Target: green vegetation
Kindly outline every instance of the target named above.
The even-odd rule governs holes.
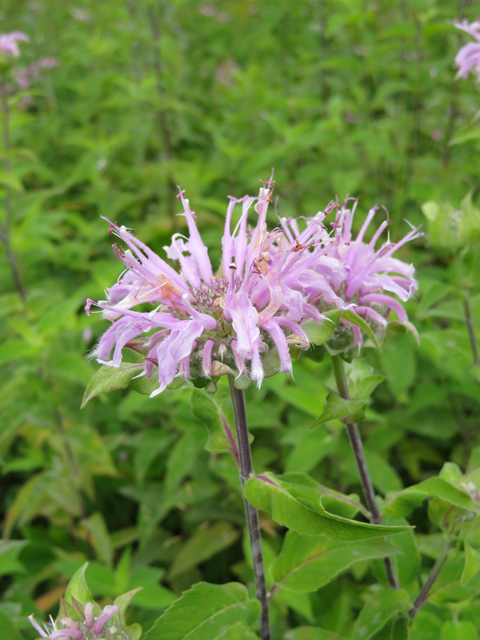
[[[454,58],[469,36],[451,26],[454,18],[478,19],[475,4],[448,0],[317,0],[261,2],[255,0],[167,1],[5,0],[0,8],[0,33],[20,30],[30,35],[14,65],[17,70],[46,57],[58,60],[26,88],[3,80],[3,130],[0,177],[0,449],[2,541],[0,545],[0,637],[4,640],[32,640],[38,636],[26,618],[56,616],[68,582],[89,561],[85,580],[101,608],[140,586],[126,615],[132,640],[138,640],[138,622],[148,638],[250,640],[258,635],[258,612],[240,481],[220,420],[228,393],[224,377],[212,398],[189,384],[151,399],[129,387],[137,371],[126,366],[114,392],[95,397],[109,386],[101,370],[81,411],[83,393],[99,366],[86,358],[107,325],[100,315],[84,314],[85,298],[101,299],[121,272],[103,216],[131,228],[161,256],[173,233],[185,231],[176,185],[185,189],[214,262],[218,264],[228,195],[255,194],[274,166],[279,213],[286,216],[312,216],[336,197],[360,196],[355,229],[375,203],[387,207],[394,241],[404,236],[410,224],[425,224],[425,237],[401,248],[399,258],[415,265],[420,290],[405,306],[421,342],[398,325],[380,350],[369,348],[348,368],[353,398],[345,401],[335,394],[329,356],[318,347],[294,363],[294,379],[281,373],[245,390],[255,472],[272,474],[248,480],[247,493],[260,514],[273,640],[479,640],[480,616],[480,363],[472,335],[480,341],[479,89],[475,77],[455,80]],[[362,489],[342,418],[358,412],[371,478],[380,503],[386,539],[371,537]],[[441,569],[433,592],[417,614],[412,604],[435,566]],[[382,560],[390,556],[402,589],[390,591]],[[323,325],[312,328],[312,342],[324,343]],[[271,206],[268,224],[277,223]]]

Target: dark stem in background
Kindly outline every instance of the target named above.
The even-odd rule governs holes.
[[[10,229],[12,214],[12,191],[9,185],[5,183],[5,218],[3,224],[0,228],[0,239],[4,247],[14,282],[15,287],[22,301],[25,301],[25,292],[17,266],[15,256],[10,244]],[[7,177],[11,173],[10,152],[9,113],[9,108],[5,83],[4,79],[0,75],[0,88],[2,119],[3,149],[4,147],[4,171]]]
[[[256,595],[261,605],[260,628],[260,635],[262,640],[270,640],[268,600],[267,596],[265,574],[261,544],[259,519],[257,510],[249,504],[245,497],[244,487],[247,480],[253,472],[244,395],[243,391],[235,388],[232,380],[229,377],[229,382],[237,435],[240,466],[239,468],[246,513],[246,517],[252,555],[256,589]]]
[[[465,316],[465,320],[469,337],[472,352],[473,360],[473,364],[477,366],[480,365],[480,363],[473,322],[470,305],[468,297],[468,294],[466,294],[463,303],[463,307]]]
[[[424,605],[428,597],[429,591],[438,577],[443,566],[447,558],[450,545],[447,544],[436,561],[428,578],[414,602],[413,607],[408,614],[412,619],[423,605]]]
[[[172,222],[175,218],[175,210],[177,189],[171,177],[171,164],[174,158],[174,154],[168,115],[166,111],[161,105],[158,111],[158,119],[163,142],[165,158],[168,166],[167,171],[168,176],[167,181],[168,205],[169,215]],[[160,19],[158,13],[153,6],[150,6],[148,12],[153,43],[153,62],[156,79],[157,89],[160,101],[162,104],[165,98],[165,86],[163,74],[163,66],[160,48],[161,31],[160,28]],[[162,2],[159,7],[163,10]]]
[[[357,425],[349,422],[346,426],[351,445],[355,458],[367,504],[371,515],[371,521],[375,524],[382,524],[381,515],[377,504],[373,487],[365,457],[360,433]],[[339,355],[331,357],[333,371],[339,395],[344,399],[349,400],[350,398],[343,360]],[[385,568],[389,584],[392,589],[399,589],[399,584],[395,574],[393,563],[390,557],[385,557],[384,562]]]

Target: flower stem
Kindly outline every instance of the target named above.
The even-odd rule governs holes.
[[[371,514],[371,521],[375,524],[381,524],[382,520],[376,500],[373,486],[368,469],[364,453],[361,437],[357,424],[353,423],[346,423],[347,431],[360,476],[362,486],[368,507]],[[342,357],[337,355],[331,357],[333,371],[339,395],[344,399],[349,400],[350,396]],[[389,584],[392,589],[398,589],[399,585],[391,558],[387,556],[384,560],[385,568]]]
[[[0,240],[4,247],[16,289],[22,301],[25,302],[25,292],[17,266],[15,255],[11,247],[10,240],[10,229],[12,214],[12,188],[7,184],[5,184],[5,218],[3,223],[0,227]],[[2,119],[3,123],[2,129],[4,153],[4,171],[7,177],[11,172],[10,153],[9,108],[6,89],[6,84],[4,78],[0,75],[0,92]]]
[[[262,640],[270,640],[268,600],[267,596],[265,574],[261,544],[260,530],[258,512],[246,499],[244,489],[245,483],[253,472],[248,430],[244,392],[234,387],[233,380],[229,379],[230,390],[234,414],[238,445],[240,465],[240,476],[244,498],[246,516],[253,562],[257,598],[261,605],[260,628],[260,635]]]
[[[448,556],[448,552],[450,548],[450,544],[446,544],[440,555],[436,561],[428,578],[414,602],[412,608],[409,613],[410,618],[414,617],[418,611],[425,603],[428,597],[429,591],[438,577],[443,566]]]

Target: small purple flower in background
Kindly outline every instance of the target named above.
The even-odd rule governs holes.
[[[159,387],[150,396],[158,395],[177,377],[187,379],[202,376],[206,378],[225,374],[248,377],[260,384],[265,374],[262,359],[275,348],[279,359],[278,370],[287,372],[292,370],[290,347],[307,348],[310,342],[299,324],[310,317],[321,323],[323,316],[301,291],[306,290],[318,293],[318,286],[332,301],[336,296],[327,281],[310,269],[314,257],[299,244],[292,247],[282,231],[267,232],[266,218],[274,181],[270,179],[261,189],[258,197],[230,198],[222,241],[223,255],[220,268],[214,276],[208,253],[195,224],[195,215],[183,193],[179,197],[183,206],[190,237],[174,234],[171,245],[166,248],[168,258],[180,264],[180,274],[124,228],[111,223],[111,229],[129,248],[125,250],[114,247],[115,254],[127,267],[117,284],[107,290],[108,301],[87,301],[86,312],[94,304],[102,309],[104,317],[114,323],[101,338],[93,356],[102,364],[119,368],[124,347],[134,348],[132,341],[143,335],[141,352],[146,356],[143,375],[152,376],[154,365],[158,366]],[[253,203],[258,219],[254,230],[247,230],[247,215]],[[232,234],[231,221],[234,208],[238,203],[243,207],[240,219]],[[152,312],[131,310],[144,302],[157,306]]]
[[[0,53],[6,58],[15,58],[20,55],[20,51],[17,42],[21,41],[25,42],[29,42],[29,37],[24,33],[19,31],[15,31],[7,34],[0,34]]]
[[[81,613],[81,619],[73,620],[71,618],[65,617],[60,620],[54,621],[50,617],[50,623],[44,623],[43,628],[37,623],[32,614],[28,619],[32,625],[40,635],[40,638],[48,638],[51,640],[72,639],[77,640],[100,640],[108,638],[113,640],[126,637],[118,620],[112,618],[120,611],[118,606],[106,606],[98,615],[94,616],[94,607],[91,603],[87,603],[83,610],[80,603],[76,603],[76,609]]]
[[[464,31],[474,38],[477,42],[470,42],[459,50],[455,60],[455,65],[459,70],[456,77],[466,78],[471,70],[475,69],[480,79],[480,21],[476,21],[470,24],[465,19],[461,22],[454,20],[454,26]]]
[[[25,89],[41,79],[42,70],[52,68],[59,66],[60,62],[57,58],[51,57],[46,57],[34,62],[33,62],[26,67],[22,67],[15,70],[14,75],[14,79],[16,83],[21,89]]]

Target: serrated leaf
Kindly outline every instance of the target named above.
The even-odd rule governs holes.
[[[352,636],[352,640],[368,640],[383,628],[389,620],[400,614],[405,614],[412,608],[407,591],[401,590],[394,590],[387,588],[382,588],[375,593],[362,609],[355,624]]]
[[[220,387],[217,392],[214,398],[208,396],[198,389],[193,389],[191,400],[193,414],[203,422],[208,431],[209,436],[205,447],[207,451],[220,453],[223,452],[231,452],[237,460],[238,457],[237,446],[234,433],[233,423],[228,424],[227,419],[219,403],[223,397],[224,392],[228,393],[227,389]]]
[[[460,579],[460,583],[462,587],[470,581],[480,570],[480,552],[475,549],[467,542],[465,542],[465,565]]]
[[[270,513],[275,521],[302,535],[314,536],[323,535],[333,540],[352,541],[379,537],[403,532],[411,528],[406,526],[392,527],[363,523],[334,515],[326,511],[322,504],[322,494],[313,488],[286,482],[280,480],[269,472],[248,480],[245,487],[246,498],[254,507]]]
[[[342,571],[359,561],[385,557],[399,553],[392,545],[381,539],[367,540],[360,542],[342,542],[330,540],[323,536],[313,537],[302,536],[293,531],[288,531],[280,554],[270,567],[270,572],[277,586],[298,592],[310,592],[315,591],[329,582]]]
[[[142,372],[144,365],[133,363],[121,363],[119,367],[111,367],[104,365],[94,374],[87,387],[80,407],[82,410],[93,397],[115,390],[124,389],[128,387],[132,378]]]
[[[432,477],[420,483],[396,493],[387,495],[387,499],[382,508],[382,512],[385,516],[394,518],[405,517],[422,504],[423,501],[428,498],[438,498],[455,506],[461,508],[478,513],[480,512],[480,505],[469,496],[441,478],[437,477]]]
[[[223,585],[216,585],[200,582],[195,585],[172,604],[145,635],[145,640],[183,640],[188,637],[188,640],[211,640],[238,622],[245,622],[249,627],[257,620],[260,614],[260,603],[255,599],[249,599],[246,587],[238,583],[230,583]]]
[[[240,534],[229,522],[218,522],[209,527],[200,529],[185,543],[175,558],[171,567],[169,574],[169,581],[210,558],[222,550],[232,545],[238,538]]]
[[[359,327],[371,340],[373,344],[377,349],[381,351],[381,349],[374,332],[368,323],[351,309],[341,310],[341,318]]]
[[[310,429],[313,429],[333,420],[350,419],[351,422],[358,420],[358,415],[364,408],[366,404],[366,400],[347,400],[342,398],[337,394],[332,392],[329,396],[325,407],[321,415],[310,425]]]
[[[64,598],[67,603],[71,605],[73,604],[72,598],[84,605],[89,602],[93,602],[93,597],[87,585],[85,577],[85,573],[89,563],[87,562],[74,574],[67,587]]]
[[[312,318],[301,325],[309,339],[314,345],[318,346],[322,345],[329,340],[339,322],[341,313],[340,310],[331,310],[333,311],[328,311],[323,314],[327,319],[320,324],[316,323]]]

